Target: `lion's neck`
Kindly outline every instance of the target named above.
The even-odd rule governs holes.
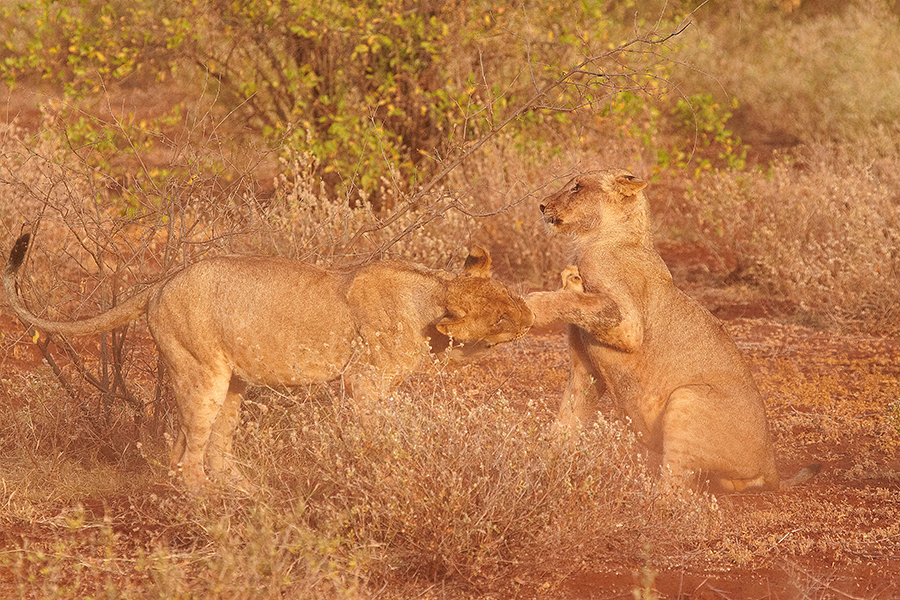
[[[417,316],[419,320],[419,325],[423,327],[433,323],[444,316],[449,291],[447,282],[436,277],[432,278],[426,278],[421,281],[416,292],[421,299],[427,298],[426,302],[417,302]]]
[[[578,234],[575,241],[576,257],[601,247],[608,249],[653,249],[653,242],[649,220],[649,210],[646,200],[642,197],[623,207],[608,207],[604,209],[603,217],[599,226],[585,233]]]
[[[649,258],[656,254],[646,212],[642,210],[635,210],[631,214],[623,215],[614,223],[606,223],[597,229],[577,236],[574,245],[574,263],[579,266],[586,283],[598,277],[605,278],[611,273],[617,273],[623,269],[631,271],[630,265],[647,263]]]
[[[576,260],[599,252],[652,250],[654,246],[652,236],[647,228],[616,227],[598,230],[579,235],[574,240],[574,253]]]
[[[585,238],[578,238],[575,249],[574,263],[578,266],[587,290],[599,282],[603,282],[603,286],[609,288],[613,281],[619,281],[629,285],[635,283],[634,279],[639,279],[645,283],[651,281],[669,284],[672,278],[670,272],[654,247],[649,236],[636,236],[629,238],[614,239],[604,238],[592,241]]]

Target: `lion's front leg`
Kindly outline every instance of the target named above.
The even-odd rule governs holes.
[[[562,289],[555,292],[535,292],[528,295],[524,300],[535,316],[534,328],[557,322],[565,322],[579,327],[599,338],[622,321],[621,311],[615,301],[603,292],[586,292],[570,289]]]
[[[610,294],[603,290],[584,291],[582,278],[577,267],[569,266],[561,274],[563,288],[555,292],[538,292],[530,294],[526,297],[526,303],[535,315],[535,326],[545,325],[555,322],[564,322],[578,327],[591,335],[601,343],[625,352],[636,352],[643,343],[643,322],[637,309],[628,303],[620,304]]]
[[[557,419],[557,426],[563,429],[569,429],[589,425],[596,420],[599,413],[600,400],[609,392],[605,381],[592,365],[589,358],[584,351],[581,337],[582,333],[574,325],[569,325],[569,352],[571,363],[570,375],[563,396]]]
[[[354,355],[342,376],[349,385],[351,394],[356,401],[365,401],[382,398],[392,393],[401,381],[416,370],[431,349],[423,335],[411,330],[408,324],[398,323],[390,326],[376,327],[369,325],[360,327],[360,337],[353,343]]]
[[[532,327],[537,328],[546,326],[561,320],[560,315],[561,306],[565,301],[559,292],[534,292],[527,295],[525,299],[526,304],[536,317]]]

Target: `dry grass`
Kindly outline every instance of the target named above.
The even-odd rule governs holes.
[[[21,398],[33,407],[39,396],[62,412],[67,400],[51,379],[22,391],[4,388],[3,439],[24,442],[4,447],[0,588],[8,597],[69,598],[103,594],[121,598],[190,597],[303,598],[408,597],[439,588],[443,597],[512,596],[516,590],[543,590],[548,597],[567,597],[566,581],[593,573],[620,572],[615,584],[668,598],[672,574],[714,581],[790,571],[791,585],[844,589],[864,564],[897,554],[895,451],[900,439],[894,402],[900,396],[895,363],[881,342],[831,337],[804,328],[741,320],[730,327],[749,358],[770,410],[781,470],[787,474],[813,460],[825,462],[826,470],[809,486],[775,494],[662,498],[645,467],[642,450],[623,423],[605,422],[566,441],[554,436],[550,426],[565,377],[566,347],[559,334],[536,336],[454,371],[439,362],[422,368],[396,395],[372,406],[356,406],[329,387],[291,395],[277,390],[258,390],[248,402],[235,446],[248,476],[260,489],[248,496],[220,489],[197,501],[186,498],[169,482],[164,447],[143,443],[138,459],[111,464],[91,453],[84,440],[61,447],[34,443],[34,411],[16,410],[9,400]],[[128,412],[116,411],[111,431],[128,425]],[[85,424],[77,422],[63,433],[74,434]]]
[[[757,2],[752,6],[724,5],[695,13],[695,27],[681,57],[696,70],[684,74],[687,89],[699,89],[739,99],[744,109],[754,114],[755,139],[792,137],[801,141],[840,140],[847,143],[867,143],[872,127],[892,127],[900,115],[900,80],[892,51],[900,40],[900,15],[895,2],[880,0],[860,0],[841,3],[795,2],[799,9],[794,11],[771,10],[771,3]]]
[[[442,582],[456,590],[503,589],[517,573],[536,572],[597,548],[629,548],[646,539],[663,548],[697,547],[706,533],[719,527],[716,503],[702,494],[660,499],[647,472],[638,445],[622,424],[604,423],[565,440],[548,427],[552,419],[543,402],[516,406],[490,382],[462,385],[438,363],[378,405],[359,406],[320,390],[311,397],[266,391],[252,398],[236,444],[245,469],[260,489],[249,496],[234,496],[223,490],[201,500],[186,499],[169,487],[160,447],[142,447],[143,460],[111,467],[98,460],[45,462],[46,450],[31,448],[29,412],[4,409],[5,439],[21,439],[27,444],[4,458],[4,481],[9,497],[1,518],[17,537],[6,539],[1,574],[24,597],[69,597],[105,592],[121,597],[351,597],[361,590]],[[23,395],[61,404],[60,391],[48,386]],[[40,466],[41,494],[33,487],[37,472],[19,466],[30,462]],[[74,442],[64,453],[77,454]],[[110,476],[102,487],[91,483]]]
[[[398,572],[435,581],[456,578],[475,586],[493,586],[508,577],[510,570],[532,560],[563,561],[573,549],[620,542],[638,530],[654,527],[647,515],[660,510],[633,438],[620,426],[603,424],[563,444],[549,428],[550,415],[534,406],[514,410],[502,394],[466,399],[446,388],[428,394],[408,393],[392,397],[379,406],[321,406],[311,412],[308,407],[289,407],[290,427],[269,427],[262,447],[271,460],[265,473],[287,492],[302,498],[313,522],[342,524],[342,535],[356,543],[379,548],[381,577]],[[688,519],[698,509],[686,501],[663,508]]]
[[[581,576],[618,572],[627,592],[649,597],[685,594],[682,582],[663,594],[667,576],[713,580],[779,572],[799,595],[878,597],[878,590],[849,588],[866,570],[895,566],[898,549],[896,451],[900,438],[897,350],[888,340],[830,337],[811,329],[781,325],[762,335],[754,322],[731,323],[767,400],[783,471],[820,459],[827,469],[809,488],[771,495],[662,498],[627,427],[611,420],[563,441],[549,428],[568,370],[562,336],[536,336],[455,372],[440,363],[428,365],[393,397],[359,407],[330,387],[297,393],[262,389],[248,400],[236,448],[257,493],[243,496],[224,489],[192,501],[169,481],[163,430],[172,428],[171,394],[157,387],[155,353],[141,328],[128,332],[127,388],[145,403],[135,406],[79,383],[72,398],[31,354],[30,336],[6,318],[0,393],[0,596],[26,598],[117,597],[365,598],[571,595],[565,585]],[[797,305],[804,323],[833,331],[865,330],[879,336],[900,334],[898,199],[900,160],[895,126],[897,87],[887,49],[896,35],[896,14],[877,3],[853,3],[841,14],[792,15],[755,10],[736,21],[724,10],[702,26],[711,51],[698,46],[697,67],[713,74],[772,137],[803,142],[776,154],[773,163],[691,177],[694,170],[654,172],[656,151],[643,143],[667,144],[666,98],[637,112],[657,115],[646,138],[626,132],[617,116],[589,113],[531,131],[535,140],[502,133],[407,213],[377,212],[324,193],[310,157],[283,149],[235,162],[208,132],[220,124],[199,122],[166,140],[200,140],[167,149],[190,166],[167,177],[156,170],[159,148],[133,159],[148,166],[132,182],[112,180],[91,146],[74,152],[51,119],[36,132],[9,125],[0,128],[0,223],[9,240],[40,215],[40,229],[23,284],[27,298],[56,318],[92,314],[110,305],[126,287],[208,254],[235,251],[273,253],[329,264],[359,261],[384,252],[438,267],[450,266],[474,242],[490,246],[499,275],[527,287],[553,288],[567,259],[566,242],[545,235],[536,205],[571,168],[622,166],[661,181],[648,189],[660,216],[658,240],[688,241],[719,257],[738,284]],[[109,365],[98,339],[75,348],[93,373]],[[77,382],[78,368],[55,351],[67,382]]]
[[[881,137],[869,146],[857,145],[852,149],[830,145],[815,145],[794,156],[777,161],[766,172],[716,173],[691,183],[685,199],[684,220],[693,219],[697,226],[693,235],[718,254],[736,257],[736,277],[751,281],[770,295],[795,302],[810,321],[825,326],[849,326],[879,335],[895,335],[900,325],[900,296],[896,284],[900,269],[900,229],[900,210],[896,194],[900,180],[897,176],[900,154]]]

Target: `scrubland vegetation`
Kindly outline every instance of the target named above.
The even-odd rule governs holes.
[[[554,288],[567,256],[566,241],[547,236],[536,203],[574,170],[623,166],[646,178],[662,253],[704,257],[675,274],[681,284],[745,302],[774,298],[784,327],[871,339],[900,334],[900,78],[894,49],[900,46],[900,6],[889,0],[841,3],[761,0],[740,3],[646,2],[519,3],[396,1],[117,3],[87,1],[2,3],[0,70],[7,84],[6,118],[0,126],[0,221],[7,249],[24,226],[36,234],[21,285],[31,305],[60,320],[93,315],[119,301],[128,290],[205,256],[231,251],[276,254],[336,266],[394,255],[453,270],[474,242],[490,247],[497,275],[525,290]],[[749,347],[784,455],[800,465],[804,448],[840,444],[843,435],[871,443],[841,472],[844,482],[860,476],[883,482],[882,509],[867,528],[838,539],[831,530],[834,504],[790,510],[772,498],[730,503],[702,493],[663,499],[627,426],[611,420],[563,444],[549,428],[565,379],[566,357],[558,332],[551,352],[540,337],[454,372],[438,360],[379,406],[355,407],[335,388],[256,391],[245,408],[237,452],[259,490],[246,496],[225,490],[197,501],[185,498],[167,476],[166,442],[176,417],[170,389],[142,323],[92,340],[51,339],[23,328],[6,314],[2,329],[0,463],[1,499],[0,595],[27,598],[117,597],[366,598],[554,594],[567,576],[620,559],[634,571],[634,597],[652,597],[657,570],[712,561],[719,569],[764,567],[788,559],[806,592],[831,589],[802,560],[811,553],[850,560],[898,554],[896,526],[885,512],[896,511],[896,474],[887,466],[898,441],[898,373],[889,353],[867,365],[840,363],[840,369],[865,369],[862,381],[795,364],[776,340]],[[781,537],[802,514],[810,514],[815,533]]]

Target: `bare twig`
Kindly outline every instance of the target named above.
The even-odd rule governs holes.
[[[653,46],[662,45],[684,32],[691,23],[682,23],[678,28],[666,35],[655,39],[649,35],[642,36],[625,43],[614,49],[588,57],[543,87],[539,86],[532,71],[532,81],[536,91],[533,95],[448,163],[435,175],[412,195],[403,206],[382,222],[366,224],[359,228],[347,244],[348,249],[354,247],[365,235],[391,225],[413,209],[417,208],[426,196],[453,171],[514,121],[528,112],[537,108],[562,112],[570,112],[578,107],[554,107],[544,104],[544,100],[550,92],[568,84],[585,86],[574,81],[575,77],[584,76],[590,77],[597,86],[623,89],[612,83],[605,83],[600,81],[618,78],[633,79],[634,73],[611,73],[601,70],[589,70],[588,67],[595,65],[603,60],[628,51],[636,45]],[[396,236],[379,248],[376,252],[383,252],[409,232],[420,227],[433,219],[428,217],[417,221],[405,229],[402,235]],[[452,201],[446,206],[435,211],[440,214],[459,205]],[[529,55],[529,70],[531,67],[531,60]],[[634,83],[636,88],[642,87]]]

